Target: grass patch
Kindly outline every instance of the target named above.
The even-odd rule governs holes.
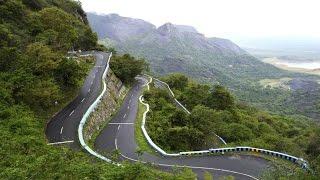
[[[142,124],[143,114],[146,110],[146,108],[139,100],[138,105],[138,110],[136,119],[135,124],[135,138],[138,146],[141,151],[147,152],[154,155],[158,155],[157,154],[148,143],[146,139],[143,134],[141,127]]]

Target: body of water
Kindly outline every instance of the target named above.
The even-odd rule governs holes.
[[[274,63],[278,65],[282,65],[292,68],[299,68],[311,70],[318,69],[320,69],[320,62],[293,62],[278,61],[278,62]]]

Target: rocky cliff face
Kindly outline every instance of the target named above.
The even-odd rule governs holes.
[[[121,99],[123,99],[126,93],[126,88],[123,84],[114,74],[111,70],[110,70],[107,75],[106,80],[105,78],[107,85],[107,90],[102,99],[102,100],[99,105],[95,112],[91,114],[90,118],[87,122],[84,132],[84,137],[86,141],[89,141],[95,133],[95,132],[99,132],[100,129],[104,127],[104,126],[115,112],[116,112],[119,106]]]

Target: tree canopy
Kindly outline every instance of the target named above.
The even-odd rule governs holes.
[[[87,23],[85,14],[78,2],[69,0],[0,0],[0,142],[0,155],[1,159],[0,166],[0,179],[129,179],[133,178],[140,179],[170,179],[174,178],[189,179],[195,179],[195,175],[189,170],[184,170],[174,175],[163,173],[145,165],[124,163],[124,168],[116,166],[99,161],[85,153],[72,150],[63,146],[56,147],[47,145],[47,141],[44,134],[44,129],[48,120],[77,94],[82,81],[93,65],[92,61],[81,58],[66,58],[66,52],[73,49],[89,50],[98,48],[96,34],[92,32]],[[137,73],[140,68],[136,69],[130,75]],[[55,101],[60,102],[55,106]]]
[[[319,169],[320,148],[320,128],[317,124],[301,119],[295,119],[287,116],[273,115],[242,103],[238,102],[227,89],[221,86],[211,86],[199,84],[181,75],[174,74],[161,78],[171,85],[177,99],[191,111],[190,115],[186,113],[175,104],[167,89],[153,85],[158,82],[152,83],[150,91],[146,91],[144,95],[146,100],[150,105],[150,112],[147,117],[147,130],[153,141],[169,152],[209,149],[215,147],[223,147],[222,143],[214,143],[216,134],[222,137],[228,144],[228,146],[249,146],[268,149],[287,153],[299,157],[303,157],[311,162],[313,169]],[[301,175],[299,170],[294,176],[309,178],[319,176],[319,174],[315,175],[307,174]],[[179,83],[181,79],[188,79],[187,82],[182,83],[184,87]],[[279,177],[286,177],[290,179],[293,175],[287,174]]]
[[[142,73],[143,71],[148,69],[148,66],[144,59],[137,59],[132,56],[129,55],[129,54],[125,54],[122,56],[114,56],[111,61],[110,64],[110,66],[113,71],[116,75],[118,77],[124,82],[129,84],[134,82],[134,78],[138,75]]]

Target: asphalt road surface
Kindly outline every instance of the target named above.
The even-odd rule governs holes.
[[[170,170],[173,165],[191,167],[195,173],[197,173],[199,179],[202,179],[204,171],[210,172],[215,176],[224,176],[231,175],[239,179],[251,179],[258,178],[262,171],[269,167],[271,165],[265,159],[257,157],[241,155],[229,156],[230,155],[220,156],[201,156],[179,157],[164,157],[151,154],[145,152],[140,158],[140,161],[152,163],[164,170]],[[108,126],[105,127],[95,141],[95,149],[102,154],[107,154],[117,149],[120,151],[122,160],[136,161],[139,159],[136,153],[137,146],[134,135],[134,122],[135,122],[138,109],[138,101],[143,86],[147,81],[147,79],[139,79],[127,95],[117,114],[112,119]]]
[[[82,117],[89,107],[95,100],[101,92],[102,80],[101,82],[102,75],[107,65],[107,62],[110,54],[101,52],[94,52],[93,54],[96,59],[95,66],[94,66],[85,80],[83,85],[78,96],[64,108],[59,112],[51,119],[47,125],[46,132],[45,131],[48,141],[51,143],[71,141],[71,143],[68,143],[71,147],[76,149],[80,148],[78,140],[77,130]]]

